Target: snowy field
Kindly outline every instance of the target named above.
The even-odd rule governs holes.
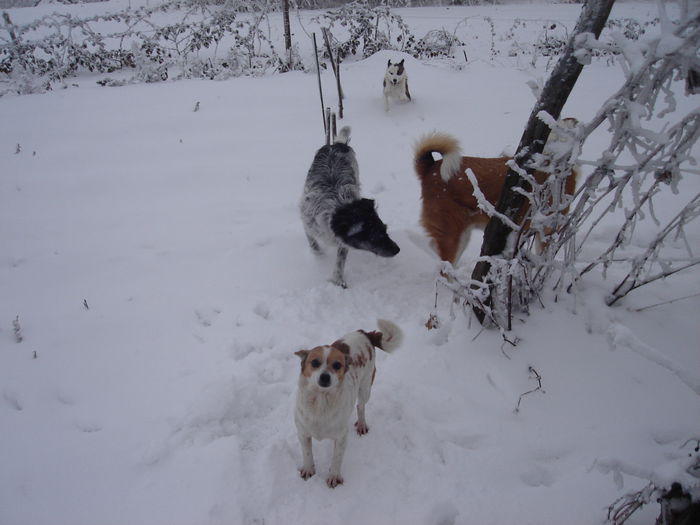
[[[696,268],[634,292],[612,309],[602,299],[624,274],[619,268],[586,276],[580,294],[545,303],[515,325],[518,347],[503,347],[499,333],[483,330],[459,311],[450,319],[448,295],[440,295],[441,329],[427,332],[424,324],[433,308],[438,264],[418,223],[421,196],[412,165],[412,145],[423,134],[436,129],[456,134],[468,155],[494,156],[517,143],[535,100],[527,82],[546,80],[546,62],[490,55],[488,41],[470,40],[469,63],[430,62],[388,52],[343,64],[346,116],[359,162],[364,195],[376,199],[379,213],[402,252],[391,260],[363,252],[350,252],[346,268],[347,291],[328,283],[335,257],[316,259],[307,246],[298,215],[298,202],[308,166],[324,139],[315,74],[298,72],[217,82],[197,80],[103,88],[90,76],[78,77],[69,89],[0,99],[0,523],[4,525],[159,525],[247,524],[585,525],[602,523],[613,500],[647,484],[646,475],[668,472],[693,449],[683,443],[700,435],[699,296],[637,312],[639,308],[699,292],[700,276]],[[404,346],[391,355],[379,354],[377,379],[367,411],[369,435],[351,435],[343,464],[344,485],[332,491],[325,484],[332,442],[314,443],[318,474],[304,483],[297,470],[302,461],[292,416],[299,362],[293,351],[331,342],[354,328],[373,330],[379,317],[396,321],[405,332]],[[453,29],[466,17],[490,16],[510,27],[514,19],[557,20],[573,28],[580,6],[520,3],[516,6],[400,9],[411,27]],[[586,67],[563,113],[586,122],[623,81],[621,69],[604,60]],[[380,87],[386,60],[405,58],[414,102],[384,111]],[[680,195],[663,196],[662,216],[700,189],[700,177],[689,175],[680,183]],[[655,15],[655,4],[622,2],[611,15],[647,20]],[[107,5],[56,6],[9,10],[16,23],[54,9],[95,10]],[[604,129],[589,141],[583,157],[594,161],[607,144]],[[676,92],[680,111],[697,107],[699,98],[686,97],[679,82]],[[652,523],[659,507],[651,505],[627,523]],[[295,36],[309,65],[310,46],[295,17]],[[478,253],[480,236],[475,235],[460,264],[469,266]],[[538,386],[528,367],[541,374],[543,390],[523,397],[518,414],[514,410],[521,394]],[[599,253],[611,240],[602,234],[590,239],[590,254]],[[324,73],[325,99],[335,106],[332,75]],[[650,220],[637,234],[643,239],[655,235]],[[700,232],[696,222],[688,241],[697,248]]]

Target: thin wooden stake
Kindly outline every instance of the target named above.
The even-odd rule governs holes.
[[[340,75],[340,67],[341,61],[340,52],[338,51],[335,74],[337,86],[338,94],[339,113],[339,117],[342,121],[344,114],[344,108],[343,103],[344,95],[341,84]]]
[[[338,110],[339,118],[342,119],[344,114],[343,103],[344,96],[340,80],[340,65],[341,59],[339,49],[335,60],[334,57],[327,28],[323,28],[322,30],[327,53],[330,59],[331,65],[336,81],[338,96],[338,104],[339,108]]]
[[[317,75],[319,90],[324,128],[324,132],[327,138],[327,144],[328,142],[328,133],[324,102],[323,97],[321,78],[320,66],[318,58],[318,53],[317,46],[316,35],[317,34],[313,33],[313,43],[317,69]]]

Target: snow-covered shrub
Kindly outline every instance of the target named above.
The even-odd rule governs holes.
[[[662,192],[680,194],[683,178],[697,174],[692,150],[700,137],[700,108],[684,114],[678,110],[672,86],[700,68],[700,18],[697,13],[685,11],[685,16],[671,21],[661,5],[660,33],[654,38],[645,37],[644,42],[625,38],[621,32],[613,33],[611,44],[595,40],[590,33],[575,36],[575,57],[584,64],[598,49],[616,53],[626,78],[622,87],[605,102],[589,122],[572,127],[563,126],[543,111],[538,116],[560,137],[565,137],[565,147],[534,157],[532,167],[552,174],[543,186],[530,181],[531,191],[519,190],[531,204],[525,222],[530,228],[512,232],[503,257],[482,258],[491,268],[485,283],[459,275],[451,268],[443,268],[443,284],[459,297],[465,306],[483,311],[487,318],[503,329],[509,327],[513,311],[526,308],[533,300],[540,301],[546,285],[552,286],[556,294],[574,290],[585,274],[599,267],[607,277],[607,270],[614,266],[625,276],[613,286],[606,302],[610,306],[636,288],[700,265],[700,259],[685,235],[686,225],[700,217],[700,194],[688,195],[671,218],[662,223],[653,204]],[[590,135],[604,123],[610,128],[610,143],[597,160],[586,162],[595,166],[593,170],[580,184],[573,201],[561,196],[559,188],[564,177],[579,160],[583,144]],[[619,229],[608,247],[597,255],[583,254],[589,240],[606,217],[619,213]],[[644,241],[635,237],[636,225],[642,220],[655,222],[658,234]],[[669,252],[670,248],[684,250],[684,256]],[[537,237],[545,238],[546,242],[538,249]],[[568,206],[570,211],[565,217],[560,212]]]
[[[694,438],[687,441],[674,457],[670,458],[667,463],[652,471],[647,471],[636,466],[613,460],[596,460],[596,468],[605,474],[612,473],[618,487],[623,487],[623,476],[627,475],[636,478],[646,479],[648,483],[643,489],[625,495],[613,502],[608,509],[607,521],[615,525],[623,525],[637,510],[646,505],[656,503],[660,504],[659,515],[656,521],[656,525],[688,525],[698,522],[700,515],[700,438]],[[692,452],[687,452],[687,446],[695,445]]]
[[[557,23],[551,23],[544,26],[542,31],[534,44],[534,52],[540,55],[549,57],[550,56],[562,54],[568,43],[569,35],[556,32],[558,25]]]
[[[433,58],[434,57],[442,57],[451,55],[455,47],[462,45],[458,38],[453,34],[443,29],[438,30],[431,30],[420,40],[416,43],[415,47],[414,56]]]
[[[281,68],[282,63],[263,26],[269,13],[265,11],[250,15],[240,15],[233,9],[209,6],[189,0],[173,0],[163,4],[82,18],[67,14],[52,14],[25,25],[14,25],[5,12],[0,27],[0,87],[0,95],[11,92],[22,93],[42,92],[82,72],[109,73],[124,69],[133,70],[133,80],[151,82],[184,77],[224,78],[234,75],[252,75]],[[112,32],[103,31],[108,26]],[[229,48],[221,50],[225,43]],[[108,79],[104,84],[113,84]]]
[[[606,25],[607,30],[612,31],[620,31],[623,33],[624,37],[630,40],[637,40],[647,32],[647,30],[653,27],[659,23],[659,17],[641,23],[637,20],[629,18],[613,19],[614,18],[609,19]]]
[[[313,20],[327,29],[333,36],[333,46],[342,60],[350,55],[357,55],[365,58],[382,49],[391,49],[403,51],[415,42],[415,38],[400,16],[393,14],[387,6],[380,6],[372,7],[368,0],[360,0],[343,5],[337,9],[328,11]]]

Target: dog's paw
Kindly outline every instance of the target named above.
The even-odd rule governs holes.
[[[338,475],[330,475],[327,479],[326,481],[329,488],[335,488],[339,485],[343,485],[344,481],[342,477]]]
[[[342,289],[346,289],[349,287],[348,286],[344,279],[334,279],[336,278],[332,279],[331,278],[330,282],[337,286],[341,287]]]
[[[355,424],[356,430],[359,435],[364,435],[368,433],[369,429],[369,428],[366,423],[367,422],[363,422],[357,421]]]
[[[305,480],[306,480],[315,475],[315,467],[311,466],[313,467],[307,468],[302,467],[299,471],[301,478]]]

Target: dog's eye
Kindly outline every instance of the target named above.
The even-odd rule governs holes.
[[[317,359],[313,359],[311,362],[311,366],[314,368],[319,368],[321,365],[321,361]]]
[[[335,370],[340,370],[342,366],[342,365],[339,361],[335,361],[332,365],[332,368]]]

